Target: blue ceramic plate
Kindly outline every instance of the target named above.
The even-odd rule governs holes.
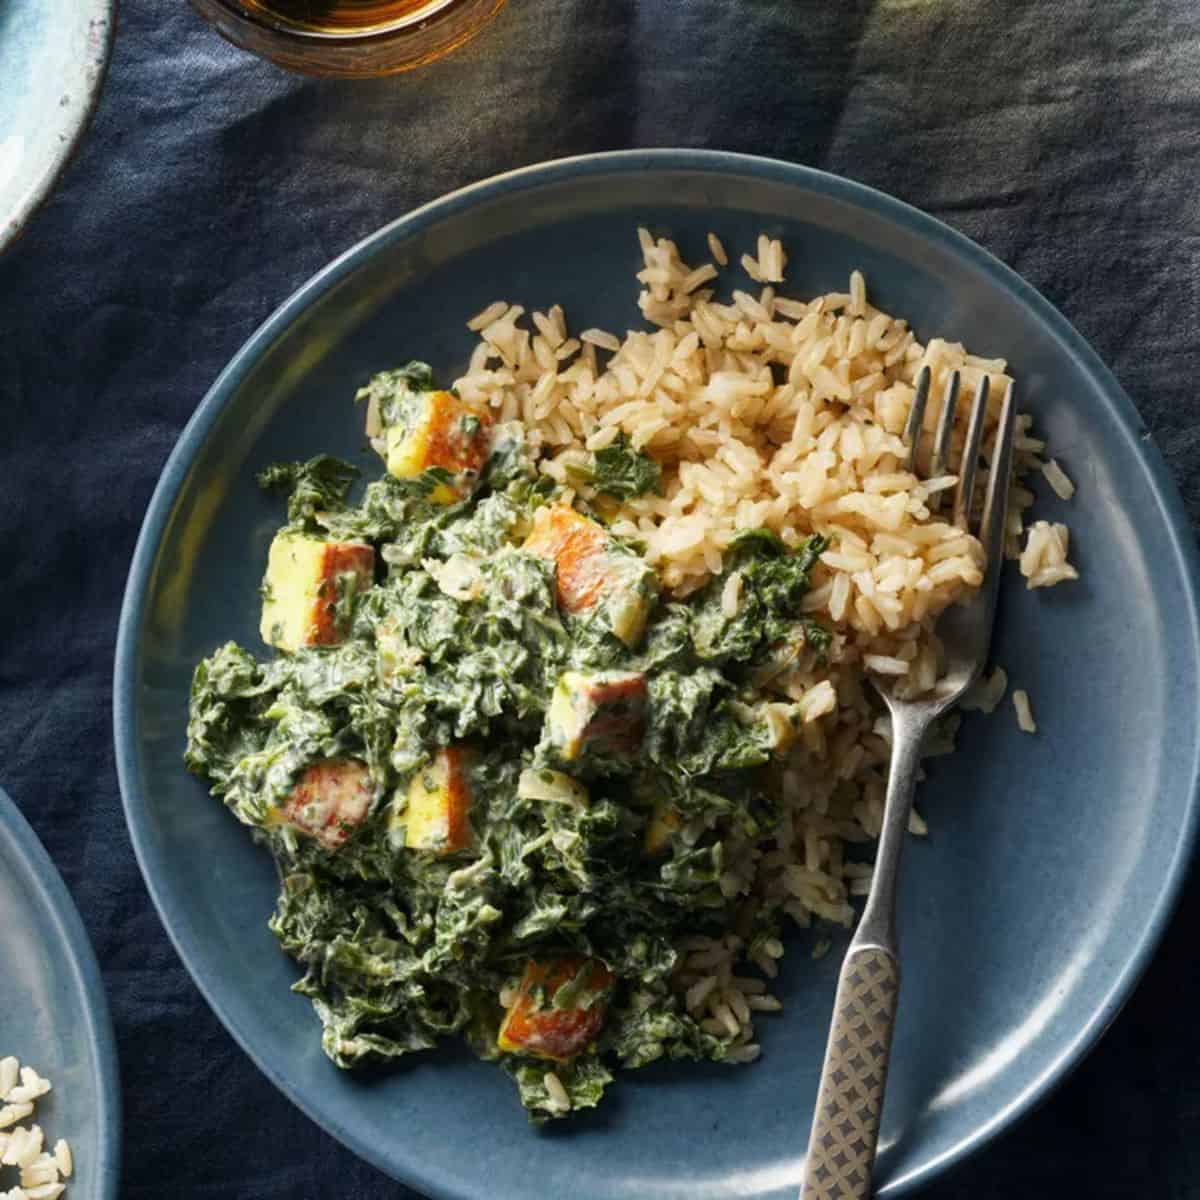
[[[1098,1038],[1132,988],[1162,929],[1192,852],[1200,745],[1196,554],[1178,497],[1131,403],[1083,340],[1046,301],[980,248],[923,214],[859,185],[779,162],[696,151],[640,151],[557,162],[513,173],[453,194],[390,225],[330,265],[271,317],[221,375],[179,441],[151,503],[129,578],[116,662],[116,747],[128,821],[147,883],[178,949],[210,1003],[263,1070],[312,1117],[377,1166],[437,1197],[520,1197],[534,1178],[542,1195],[613,1199],[794,1196],[829,1017],[838,956],[791,955],[782,985],[786,1014],[760,1024],[765,1057],[752,1068],[659,1067],[625,1075],[597,1116],[547,1134],[528,1128],[506,1077],[457,1050],[422,1057],[380,1080],[341,1074],[323,1058],[308,1001],[287,992],[296,974],[265,927],[277,890],[271,862],[181,765],[191,665],[227,637],[257,644],[258,585],[280,505],[256,491],[254,473],[267,463],[330,451],[370,464],[352,392],[374,371],[421,356],[448,378],[464,368],[472,341],[462,322],[498,295],[539,309],[560,300],[576,328],[636,324],[637,223],[677,237],[685,256],[700,260],[709,228],[740,252],[761,229],[784,238],[792,258],[788,288],[799,296],[842,287],[857,265],[881,306],[911,318],[919,334],[951,334],[980,354],[1009,356],[1028,405],[1080,490],[1070,507],[1043,494],[1041,513],[1070,520],[1083,583],[1032,596],[1008,580],[997,657],[1033,698],[1041,733],[1020,735],[1011,712],[966,722],[959,756],[939,762],[921,797],[934,834],[908,850],[901,901],[905,986],[882,1136],[884,1193],[907,1192],[997,1133],[1044,1095]]]
[[[79,914],[58,872],[31,828],[6,794],[0,793],[0,1058],[11,1053],[53,1082],[53,1090],[38,1102],[35,1120],[44,1128],[49,1144],[64,1136],[73,1147],[75,1170],[67,1192],[72,1200],[115,1200],[118,1193],[120,1094],[112,1029],[98,966]],[[16,1171],[0,1166],[0,1192],[17,1185]]]
[[[0,0],[0,251],[20,233],[33,211],[49,194],[70,157],[94,110],[108,61],[116,18],[116,0]]]

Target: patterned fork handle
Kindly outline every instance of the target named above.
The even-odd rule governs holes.
[[[899,969],[895,956],[877,946],[851,950],[842,965],[800,1196],[801,1200],[866,1200],[871,1196],[873,1167],[894,1027],[899,985]]]

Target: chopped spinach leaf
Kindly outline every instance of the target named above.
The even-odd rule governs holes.
[[[595,452],[593,456],[592,483],[599,492],[619,500],[661,490],[661,467],[651,456],[630,446],[622,434],[608,446]]]
[[[318,523],[318,514],[338,512],[344,508],[347,495],[360,474],[356,467],[332,456],[322,455],[303,463],[298,462],[274,464],[261,472],[256,479],[261,489],[288,492],[288,520],[294,527],[305,528]]]

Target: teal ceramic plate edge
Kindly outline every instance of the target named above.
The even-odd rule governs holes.
[[[52,85],[62,96],[47,121],[56,140],[54,148],[28,183],[10,211],[0,212],[0,254],[20,237],[39,208],[49,198],[72,159],[96,112],[111,56],[117,28],[118,0],[87,0],[87,10],[75,18],[84,28],[85,45],[70,76],[56,78]],[[50,11],[50,20],[58,15]]]
[[[490,198],[570,179],[653,170],[742,175],[787,184],[854,205],[892,221],[968,262],[994,285],[1012,294],[1038,318],[1083,373],[1091,376],[1124,437],[1149,470],[1155,500],[1188,599],[1186,621],[1176,632],[1200,658],[1200,556],[1182,500],[1164,461],[1130,398],[1086,341],[1049,301],[988,251],[935,218],[874,188],[815,169],[763,157],[700,149],[649,149],[618,151],[560,159],[515,170],[459,189],[391,222],[342,254],[297,290],[256,331],[217,378],[185,428],[166,463],[150,503],[134,553],[120,619],[114,671],[114,732],[117,769],[131,838],[146,884],[172,941],[206,1000],[259,1069],[311,1118],[363,1158],[406,1183],[457,1200],[476,1200],[437,1176],[437,1169],[398,1171],[395,1164],[343,1122],[309,1103],[288,1075],[286,1064],[272,1064],[257,1054],[250,1037],[212,983],[193,967],[193,935],[187,913],[160,884],[139,810],[142,803],[137,758],[136,682],[139,676],[138,634],[144,618],[146,594],[156,550],[192,461],[220,415],[226,399],[283,332],[301,314],[384,247]],[[1183,830],[1134,952],[1116,973],[1111,988],[1049,1066],[1018,1097],[941,1154],[888,1182],[884,1195],[907,1195],[983,1146],[1041,1103],[1099,1040],[1130,995],[1161,938],[1187,876],[1200,825],[1200,759],[1191,762],[1192,785]]]
[[[70,975],[74,991],[80,996],[85,1025],[85,1035],[94,1064],[94,1088],[103,1103],[96,1115],[100,1128],[100,1159],[86,1165],[97,1181],[96,1191],[86,1193],[80,1188],[78,1179],[70,1185],[73,1192],[100,1200],[117,1200],[120,1170],[121,1136],[121,1100],[118,1065],[113,1028],[99,966],[90,940],[73,899],[57,869],[37,835],[7,793],[0,789],[0,838],[15,848],[17,858],[27,869],[26,894],[44,910],[53,923],[66,954],[63,962]]]

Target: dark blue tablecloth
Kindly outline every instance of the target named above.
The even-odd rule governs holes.
[[[96,122],[57,196],[0,264],[0,517],[5,578],[0,597],[0,776],[61,867],[94,939],[109,991],[122,1060],[125,1116],[123,1197],[375,1198],[409,1195],[316,1129],[257,1072],[212,1016],[172,951],[139,877],[121,815],[110,743],[110,668],[122,585],[144,507],[171,444],[219,368],[277,303],[332,256],[413,205],[508,167],[565,155],[626,146],[710,146],[772,155],[826,168],[880,187],[950,222],[1011,264],[1064,311],[1116,371],[1160,443],[1196,519],[1200,514],[1200,340],[1200,3],[1190,0],[515,0],[485,34],[449,60],[405,77],[357,84],[296,79],[226,46],[179,0],[124,0],[112,69]],[[1139,991],[1099,1048],[1042,1110],[927,1193],[930,1197],[1186,1197],[1200,1193],[1200,1022],[1195,1020],[1200,889],[1193,885]]]

